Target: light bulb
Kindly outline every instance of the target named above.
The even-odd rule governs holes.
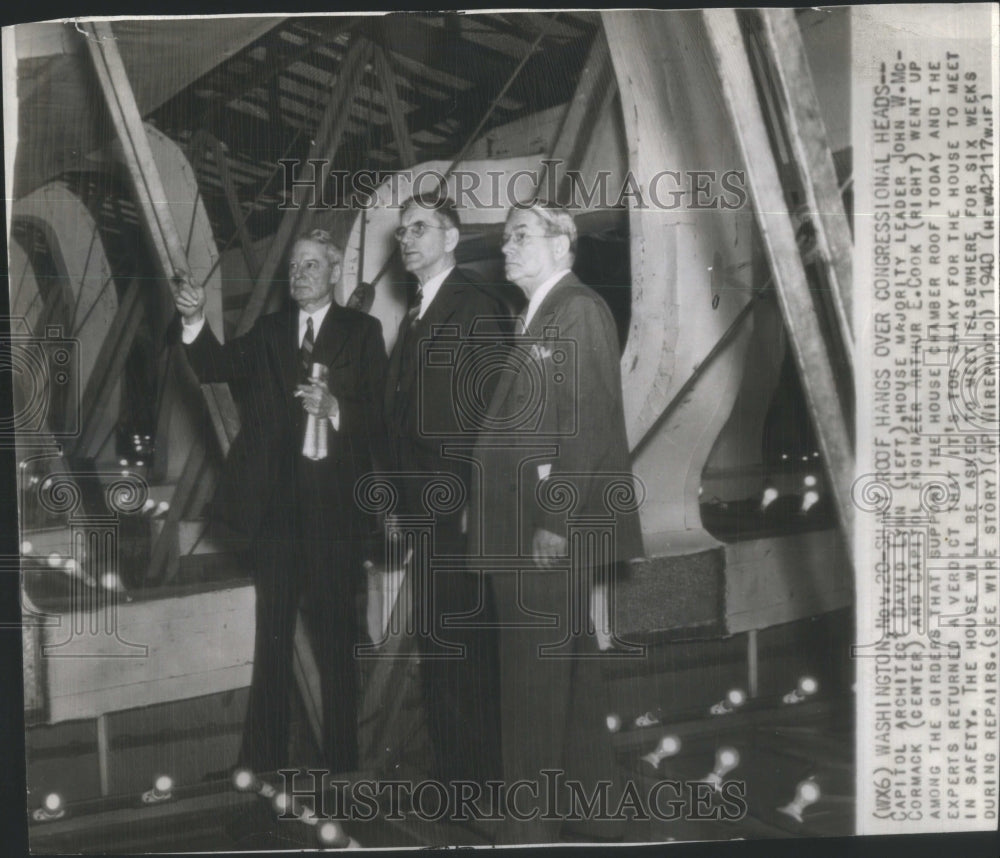
[[[327,821],[320,826],[317,832],[317,836],[323,844],[332,846],[337,845],[346,845],[347,839],[339,825],[331,821]]]
[[[819,787],[815,782],[807,780],[799,784],[797,791],[797,796],[802,802],[811,804],[816,802],[820,798],[821,792]]]
[[[716,760],[717,758],[716,769],[724,769],[728,770],[735,767],[738,763],[739,759],[739,754],[735,749],[727,747],[718,750]]]

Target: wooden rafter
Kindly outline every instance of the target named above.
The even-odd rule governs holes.
[[[229,101],[239,97],[252,87],[262,85],[267,86],[272,78],[278,78],[292,65],[313,56],[315,49],[319,46],[331,44],[338,35],[353,27],[353,22],[345,26],[338,26],[335,31],[310,41],[294,50],[281,49],[279,35],[281,26],[266,34],[260,42],[267,50],[268,59],[272,59],[272,52],[278,52],[282,58],[280,62],[270,66],[265,76],[259,80],[249,81],[243,75],[238,78],[238,84],[234,82],[237,78],[231,77],[231,86],[220,86],[215,75],[206,76],[205,83],[221,90],[229,98],[219,97],[213,98],[202,110],[191,125],[196,128],[214,128]]]
[[[102,21],[82,24],[93,62],[119,141],[145,227],[151,239],[161,276],[161,298],[165,304],[171,301],[169,284],[178,278],[187,279],[190,275],[190,264],[170,208],[170,201],[166,193],[110,24]],[[226,413],[219,426],[238,425],[236,406],[227,390],[215,392],[209,407],[221,408]],[[233,435],[219,436],[222,449],[227,451]]]
[[[780,97],[778,107],[782,112],[794,155],[793,159],[815,230],[817,248],[826,266],[840,334],[848,350],[852,352],[852,272],[853,244],[822,116],[800,30],[793,9],[763,9],[760,13],[763,24],[764,44],[776,74]]]
[[[506,78],[511,67],[511,62],[522,57],[526,48],[524,43],[534,40],[517,40],[518,45],[510,44],[508,52],[466,39],[467,34],[455,25],[460,15],[437,16],[421,16],[389,17],[384,20],[382,29],[388,42],[385,46],[395,53],[415,58],[427,69],[433,68],[432,62],[436,62],[439,69],[455,69],[460,74],[468,75],[472,68],[468,64],[474,61],[476,74],[483,80],[495,81]]]
[[[374,54],[376,75],[380,80],[401,163],[404,168],[416,163],[415,151],[410,137],[403,105],[399,97],[396,77],[388,56],[381,46],[376,46]]]
[[[569,22],[570,16],[564,12],[559,21],[536,15],[515,12],[508,14],[489,13],[485,15],[472,14],[463,16],[474,22],[487,21],[493,29],[520,36],[526,43],[540,30],[554,39],[576,39],[584,35],[584,31]]]
[[[505,95],[514,85],[529,60],[536,54],[545,35],[543,30],[526,50],[518,63],[510,73],[504,84],[489,105],[476,126],[468,135],[464,144],[454,158],[447,172],[446,177],[451,174],[464,157],[501,103]],[[553,19],[558,18],[559,13],[555,13]]]
[[[162,300],[170,300],[168,284],[176,278],[189,278],[190,265],[170,209],[168,200],[109,22],[90,22],[82,26],[93,62],[123,153],[144,225],[151,238],[161,276]],[[149,573],[152,580],[164,579],[177,570],[173,555],[180,517],[187,509],[199,483],[204,477],[203,463],[207,453],[205,441],[198,438],[192,445],[180,481],[176,487],[163,529],[153,544]],[[205,385],[203,389],[205,403],[216,429],[220,445],[225,453],[238,430],[238,412],[226,385]]]
[[[196,493],[197,489],[211,479],[211,472],[204,468],[206,460],[206,449],[204,443],[194,443],[186,459],[174,491],[173,497],[162,523],[162,529],[159,534],[153,541],[147,575],[147,585],[159,585],[168,582],[177,568],[176,559],[174,553],[178,544],[180,523],[185,516],[190,514],[189,501]]]
[[[797,244],[765,123],[754,87],[753,77],[739,22],[734,11],[719,9],[702,12],[702,16],[726,105],[746,166],[756,217],[773,276],[780,305],[825,463],[829,473],[838,515],[846,533],[851,534],[853,526],[853,507],[851,493],[854,465],[854,454],[826,343],[813,301],[803,262]]]
[[[155,255],[165,281],[169,282],[176,276],[187,276],[188,262],[169,207],[169,201],[164,189],[116,43],[115,37],[108,22],[93,22],[82,25],[86,39],[118,138],[121,142],[129,175],[136,190],[136,198],[154,247]]]
[[[336,154],[346,129],[355,90],[371,54],[372,43],[363,37],[356,37],[351,44],[315,135],[314,142],[310,147],[309,159],[321,159],[325,162],[320,171],[317,187],[323,188],[329,176],[330,165]],[[272,281],[291,241],[298,231],[305,215],[305,208],[301,203],[301,198],[296,195],[292,208],[285,211],[277,232],[260,267],[248,302],[237,326],[237,336],[247,332],[265,307]]]
[[[107,405],[115,383],[121,378],[125,362],[144,314],[144,308],[140,293],[141,286],[138,280],[132,280],[116,313],[107,335],[103,340],[83,393],[81,404],[81,431],[74,445],[74,456],[87,458],[95,456],[98,451],[95,445],[104,442],[97,435],[101,415]]]
[[[203,129],[195,132],[191,142],[191,150],[195,153],[211,152],[231,217],[236,230],[239,244],[250,276],[255,277],[259,268],[252,237],[246,227],[246,219],[241,207],[235,184],[229,168],[228,159],[221,143],[212,135]]]
[[[595,34],[574,95],[568,105],[549,155],[550,160],[560,162],[556,167],[556,201],[565,202],[568,191],[566,171],[580,168],[589,150],[599,119],[608,108],[616,91],[615,80],[606,39],[602,30],[598,30]],[[543,192],[548,185],[548,165],[543,165],[543,172],[539,182],[539,192]]]

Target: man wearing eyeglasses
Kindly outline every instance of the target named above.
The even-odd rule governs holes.
[[[455,251],[460,239],[460,220],[453,200],[435,193],[405,200],[395,234],[404,268],[418,280],[417,298],[402,323],[390,359],[384,405],[396,471],[410,474],[399,480],[400,500],[397,513],[425,514],[425,486],[438,475],[459,480],[465,497],[469,497],[470,461],[446,453],[447,444],[471,446],[476,436],[476,402],[488,402],[496,379],[487,373],[484,389],[470,390],[454,383],[457,377],[467,376],[461,361],[476,359],[466,346],[471,336],[502,342],[508,310],[498,294],[478,282],[474,274],[456,266]],[[435,571],[430,604],[436,639],[466,647],[463,658],[423,658],[421,668],[428,727],[435,758],[435,776],[444,783],[460,779],[482,782],[499,774],[496,632],[486,629],[460,629],[441,625],[445,614],[475,613],[482,589],[478,576],[462,571]],[[436,513],[432,549],[434,556],[466,554],[467,513],[464,504],[450,513]],[[451,366],[431,365],[428,356],[432,351],[449,357]],[[487,600],[480,619],[491,620],[491,605]]]
[[[563,793],[551,807],[546,770],[580,782],[589,796],[600,782],[615,781],[616,766],[605,724],[608,711],[599,654],[610,642],[584,630],[603,591],[618,565],[643,554],[641,535],[635,505],[609,503],[609,487],[634,491],[625,429],[616,325],[605,302],[572,273],[578,232],[570,213],[538,201],[510,211],[505,227],[503,249],[506,277],[523,291],[528,302],[512,344],[511,357],[492,398],[474,458],[483,463],[482,493],[470,505],[470,554],[518,556],[519,569],[489,574],[500,622],[502,745],[504,781],[539,784],[535,819],[510,821],[503,834],[504,843],[532,843],[576,839],[615,839],[623,833],[619,823],[565,822],[558,817],[567,807]],[[570,564],[569,528],[586,521],[583,542],[574,542],[574,561]],[[612,814],[617,804],[616,786],[608,797]],[[525,795],[521,810],[530,815],[532,804]],[[598,546],[599,556],[583,555],[588,546]],[[611,529],[611,545],[601,540]]]

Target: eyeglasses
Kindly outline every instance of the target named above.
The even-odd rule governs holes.
[[[503,246],[513,242],[514,246],[521,247],[531,238],[546,238],[557,237],[553,234],[547,233],[531,233],[523,228],[518,228],[511,232],[503,232]]]
[[[310,259],[303,261],[300,265],[294,262],[289,264],[289,272],[290,276],[294,276],[297,272],[312,273],[317,268],[319,264],[317,260]]]
[[[436,229],[443,230],[447,227],[438,226],[421,221],[417,221],[407,226],[401,226],[394,230],[394,237],[398,242],[402,242],[409,235],[417,239],[421,238],[428,229]]]

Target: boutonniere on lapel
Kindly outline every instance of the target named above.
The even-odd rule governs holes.
[[[533,359],[538,361],[552,358],[553,352],[552,348],[536,342],[531,345],[530,353]]]

